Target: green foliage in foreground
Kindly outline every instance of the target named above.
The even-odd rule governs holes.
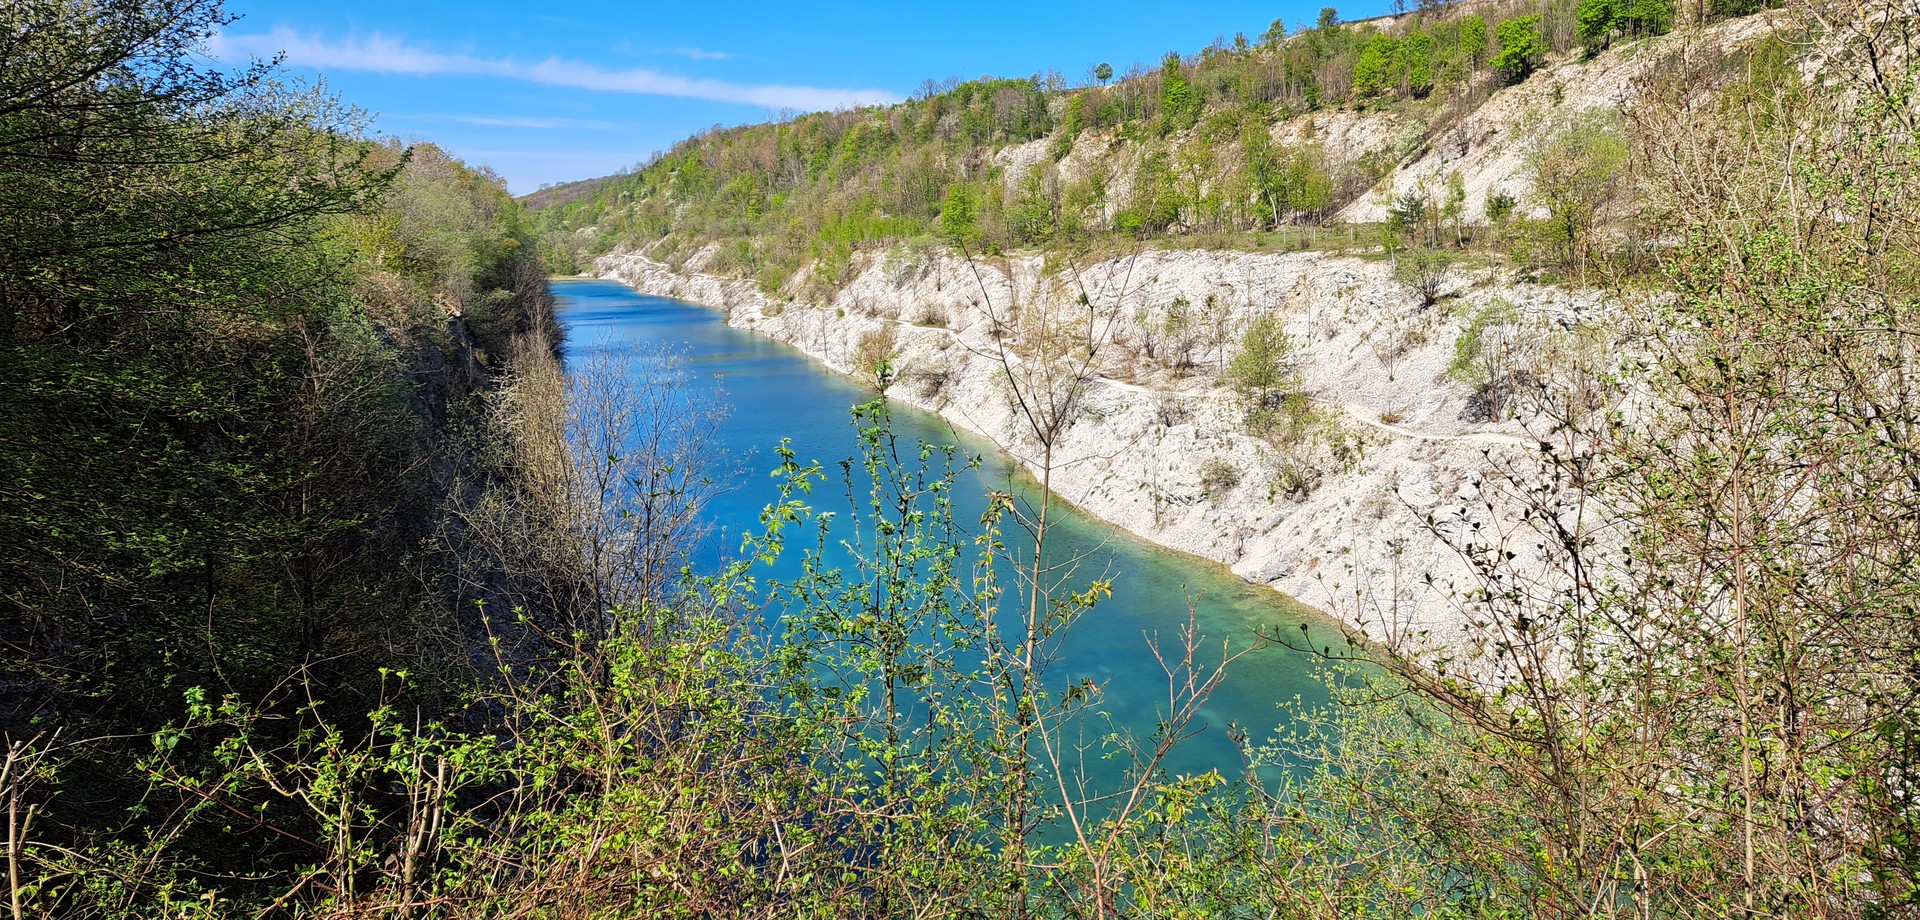
[[[286,88],[269,66],[222,73],[199,65],[195,45],[227,21],[215,3],[168,0],[89,3],[25,0],[0,8],[0,44],[9,49],[0,83],[0,392],[0,726],[16,764],[0,774],[14,840],[32,840],[47,859],[60,848],[130,861],[158,846],[213,873],[248,879],[299,864],[295,840],[248,830],[279,811],[227,816],[236,824],[170,837],[161,829],[188,800],[154,801],[137,765],[155,752],[150,733],[183,717],[187,690],[281,704],[298,684],[357,731],[379,689],[377,668],[413,668],[426,706],[449,689],[461,666],[429,667],[456,623],[458,589],[439,531],[452,478],[471,468],[448,444],[521,337],[552,332],[549,303],[528,222],[501,187],[427,146],[412,152],[355,137],[359,116],[326,95]],[[108,879],[83,862],[39,877],[25,898],[39,914]],[[170,753],[197,769],[218,752],[181,742]]]
[[[1021,629],[1006,630],[996,574],[1009,557],[997,530],[1013,506],[997,502],[972,537],[951,518],[952,450],[895,443],[879,402],[856,411],[864,454],[846,468],[847,513],[876,542],[855,566],[828,566],[828,517],[810,504],[823,470],[782,457],[783,499],[767,509],[748,562],[672,604],[612,611],[605,636],[530,669],[496,641],[497,676],[472,701],[491,721],[480,731],[422,718],[405,673],[381,671],[381,700],[365,719],[338,716],[297,686],[264,701],[188,688],[182,718],[156,732],[138,767],[152,802],[174,802],[148,842],[28,848],[29,905],[91,916],[420,915],[473,917],[932,916],[1521,916],[1557,885],[1553,865],[1526,857],[1548,845],[1537,788],[1507,769],[1534,757],[1406,695],[1409,687],[1372,668],[1335,673],[1343,705],[1327,712],[1300,711],[1280,736],[1248,748],[1250,777],[1263,770],[1279,784],[1165,772],[1158,764],[1217,684],[1193,659],[1199,636],[1168,650],[1177,691],[1167,721],[1153,737],[1107,736],[1092,752],[1073,753],[1100,692],[1088,683],[1041,690],[1047,656],[1025,662]],[[307,855],[298,868],[237,883],[223,878],[221,854],[179,842],[264,832],[293,836]],[[1120,759],[1125,774],[1092,799],[1067,774],[1086,753]],[[748,577],[755,565],[804,547],[801,577],[758,593]],[[1094,608],[1098,586],[1055,597],[1043,641]],[[760,603],[779,604],[785,627],[776,637],[759,625]],[[49,758],[34,764],[39,781],[53,783],[68,765]],[[1676,833],[1662,852],[1680,861],[1694,841]],[[1068,832],[1041,839],[1043,821]]]

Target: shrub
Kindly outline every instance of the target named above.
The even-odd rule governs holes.
[[[1489,191],[1487,195],[1484,209],[1487,219],[1497,225],[1504,224],[1514,216],[1518,206],[1518,201],[1516,197],[1503,191]]]
[[[1295,345],[1277,317],[1271,314],[1262,314],[1254,318],[1243,335],[1240,349],[1227,368],[1226,379],[1241,396],[1251,424],[1254,418],[1278,405],[1289,391],[1297,387],[1300,356]]]
[[[1527,170],[1534,183],[1534,195],[1548,215],[1538,226],[1543,242],[1554,254],[1561,269],[1571,274],[1584,271],[1591,247],[1591,235],[1602,208],[1612,199],[1624,180],[1628,158],[1628,147],[1616,113],[1596,108],[1581,114],[1535,149],[1528,158]]]
[[[953,373],[952,368],[943,361],[915,362],[914,366],[902,372],[903,377],[911,381],[922,399],[935,400],[944,395],[952,382]]]
[[[1208,460],[1201,468],[1199,472],[1200,483],[1204,494],[1209,498],[1217,498],[1233,490],[1242,480],[1242,472],[1238,467],[1223,458],[1216,457]]]
[[[1449,378],[1475,388],[1466,415],[1479,421],[1501,418],[1515,389],[1535,378],[1530,369],[1519,367],[1513,341],[1518,314],[1513,304],[1501,298],[1495,298],[1473,311],[1455,344],[1455,356],[1447,371]]]
[[[1448,275],[1457,260],[1453,254],[1442,250],[1424,249],[1405,252],[1396,259],[1393,272],[1394,280],[1419,296],[1423,306],[1431,306],[1438,302]]]
[[[909,317],[909,321],[917,325],[946,328],[950,322],[946,309],[942,304],[931,302],[922,302],[916,306]]]
[[[895,373],[894,362],[897,356],[898,343],[895,327],[889,324],[861,334],[857,342],[852,364],[855,375],[864,379],[869,375],[878,388],[883,392],[892,381]]]
[[[1311,465],[1294,458],[1287,458],[1280,461],[1274,468],[1273,487],[1278,494],[1297,500],[1303,500],[1310,496],[1322,480],[1322,471]]]

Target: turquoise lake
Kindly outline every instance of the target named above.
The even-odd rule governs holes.
[[[685,349],[696,387],[718,393],[731,410],[720,427],[723,446],[746,470],[736,486],[710,506],[715,535],[701,551],[707,566],[738,552],[742,533],[757,529],[759,512],[778,497],[767,474],[776,464],[774,448],[786,437],[802,463],[815,459],[833,475],[857,450],[849,408],[872,399],[874,394],[785,344],[729,327],[719,311],[639,293],[609,281],[555,280],[559,316],[567,331],[566,358],[574,364],[598,351],[654,343]],[[1257,630],[1296,637],[1305,622],[1322,641],[1333,634],[1329,622],[1266,589],[1248,585],[1218,565],[1152,546],[1064,504],[1055,504],[1048,554],[1055,559],[1086,554],[1077,588],[1096,577],[1111,577],[1114,593],[1068,631],[1062,644],[1064,655],[1049,673],[1054,684],[1090,677],[1105,689],[1097,709],[1142,736],[1151,731],[1166,707],[1167,679],[1148,642],[1155,633],[1166,646],[1188,622],[1190,599],[1210,653],[1217,659],[1223,639],[1240,648],[1254,644]],[[1314,706],[1329,697],[1309,654],[1270,645],[1238,659],[1203,714],[1206,726],[1178,750],[1166,766],[1174,774],[1217,769],[1230,778],[1241,774],[1244,765],[1228,729],[1237,724],[1257,741],[1268,737],[1285,716],[1280,705],[1296,700]],[[979,469],[963,473],[955,518],[969,524],[978,521],[990,489],[1034,497],[1038,486],[984,439],[955,429],[939,417],[896,404],[890,415],[902,443],[951,444],[983,459]],[[817,508],[845,513],[844,490],[832,479],[812,493]],[[1018,559],[1024,534],[1009,525],[1004,536]],[[797,545],[769,577],[782,577],[799,552]],[[1105,726],[1089,725],[1088,736],[1103,734]]]

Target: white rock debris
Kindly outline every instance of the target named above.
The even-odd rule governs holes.
[[[1391,279],[1391,266],[1382,259],[1312,253],[1149,251],[1068,272],[1035,256],[970,262],[944,250],[901,250],[860,258],[852,282],[816,304],[768,297],[754,282],[700,273],[705,253],[679,271],[627,251],[600,258],[594,273],[640,290],[723,310],[730,324],[789,343],[847,374],[863,336],[892,326],[899,374],[888,394],[989,438],[1033,470],[1039,457],[1011,409],[988,310],[1081,310],[1116,318],[1102,365],[1056,455],[1052,480],[1060,496],[1108,522],[1167,548],[1201,556],[1329,614],[1374,639],[1448,653],[1480,647],[1458,597],[1477,583],[1449,541],[1469,540],[1488,512],[1478,497],[1491,454],[1522,458],[1539,447],[1518,420],[1483,425],[1468,421],[1470,390],[1446,376],[1464,317],[1495,296],[1526,313],[1562,318],[1593,308],[1594,297],[1462,276],[1449,303],[1429,308]],[[1321,456],[1318,486],[1302,496],[1287,479],[1288,456],[1265,439],[1248,435],[1241,403],[1220,378],[1249,316],[1274,313],[1300,349],[1300,385],[1356,450],[1346,463]],[[1195,366],[1177,372],[1140,355],[1141,321],[1157,322],[1178,297],[1232,331],[1224,348],[1205,340],[1192,354]]]

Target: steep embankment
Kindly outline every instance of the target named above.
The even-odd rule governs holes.
[[[1153,542],[1219,562],[1244,577],[1328,611],[1379,639],[1414,639],[1419,630],[1454,648],[1475,643],[1453,601],[1470,574],[1451,545],[1487,522],[1480,491],[1488,454],[1534,445],[1518,421],[1475,422],[1474,389],[1448,378],[1463,325],[1502,300],[1517,307],[1504,329],[1534,329],[1571,324],[1593,309],[1594,299],[1532,285],[1473,284],[1456,277],[1461,296],[1431,307],[1391,280],[1386,261],[1310,253],[1274,254],[1152,251],[1090,266],[1080,272],[1095,310],[1112,318],[1109,352],[1056,453],[1052,480],[1062,496],[1114,524]],[[1035,257],[974,264],[943,251],[918,256],[903,249],[865,264],[837,296],[814,303],[772,299],[751,282],[667,267],[634,253],[601,258],[595,272],[649,293],[707,304],[727,312],[730,324],[790,343],[843,373],[860,374],[860,361],[890,335],[898,377],[889,394],[990,438],[1037,473],[1041,459],[1011,405],[990,312],[1072,309],[1079,292]],[[1245,400],[1218,372],[1233,347],[1194,336],[1185,369],[1142,357],[1141,343],[1178,302],[1218,310],[1209,321],[1236,330],[1261,313],[1278,317],[1300,350],[1300,389],[1311,401],[1285,431],[1250,435]]]
[[[1589,56],[1568,45],[1571,5],[1475,3],[1363,27],[1333,25],[1178,59],[1110,86],[1036,96],[1045,124],[967,144],[968,118],[1013,112],[1017,87],[960,88],[883,111],[702,136],[652,167],[542,217],[571,246],[626,240],[591,263],[591,273],[726,310],[732,323],[792,343],[842,372],[861,373],[890,351],[899,375],[890,393],[987,436],[1034,469],[1040,460],[1009,405],[1001,337],[1024,362],[1047,351],[1021,336],[1016,313],[1095,316],[1104,359],[1052,464],[1059,493],[1102,518],[1157,543],[1205,557],[1338,616],[1378,639],[1472,650],[1481,643],[1457,599],[1474,578],[1458,547],[1506,529],[1482,493],[1487,476],[1529,478],[1537,445],[1513,395],[1544,376],[1588,330],[1609,326],[1600,294],[1518,281],[1544,273],[1576,277],[1604,258],[1631,264],[1633,244],[1606,228],[1632,208],[1622,113],[1666,66],[1695,56],[1738,63],[1741,49],[1787,23],[1778,12],[1724,19],[1645,39],[1601,30],[1612,47]],[[1256,393],[1235,369],[1260,324],[1278,325],[1282,386]],[[1302,67],[1317,60],[1354,81],[1338,96],[1315,95]],[[1062,240],[1106,252],[1140,251],[1078,268],[1085,305]],[[1379,244],[1410,246],[1429,271],[1398,272]],[[1266,101],[1252,90],[1269,77],[1280,81]],[[839,142],[802,154],[836,129]]]
[[[1590,112],[1617,113],[1629,108],[1643,88],[1644,81],[1690,49],[1730,50],[1774,33],[1790,20],[1782,10],[1727,20],[1698,32],[1681,33],[1638,42],[1597,56],[1569,55],[1549,64],[1523,82],[1490,95],[1482,104],[1437,127],[1367,193],[1341,208],[1334,219],[1345,224],[1389,221],[1393,205],[1407,195],[1427,201],[1448,194],[1449,183],[1458,183],[1463,221],[1486,223],[1488,203],[1504,193],[1528,209],[1538,207],[1539,198],[1529,161],[1547,138],[1574,120]]]

